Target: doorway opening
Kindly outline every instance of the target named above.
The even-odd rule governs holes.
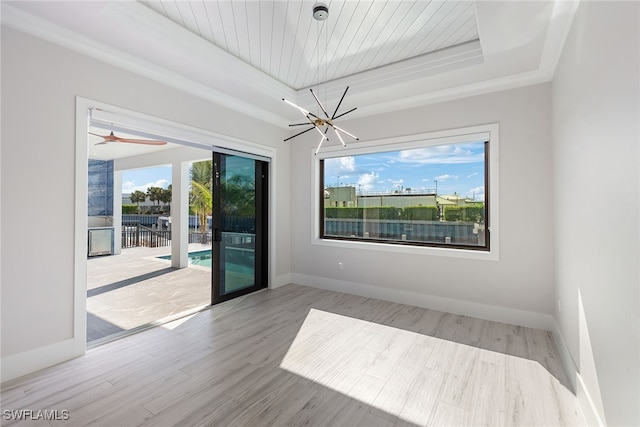
[[[238,154],[232,155],[216,152],[214,147],[207,149],[173,138],[161,147],[147,147],[132,154],[129,147],[97,147],[89,135],[89,189],[88,248],[99,241],[92,234],[106,229],[107,251],[87,253],[86,335],[88,345],[93,346],[194,313],[211,305],[267,286],[267,233],[268,163]],[[90,121],[89,132],[96,133],[115,128],[119,133],[162,139],[161,135]],[[216,181],[213,164],[221,155],[225,159],[226,179]],[[98,215],[91,210],[97,195],[105,207]],[[154,170],[160,175],[140,181],[131,178]],[[92,162],[100,165],[101,180],[92,175]],[[247,175],[249,165],[253,165],[252,175]]]

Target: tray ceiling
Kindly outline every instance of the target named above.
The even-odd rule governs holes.
[[[313,0],[226,0],[62,1],[1,1],[3,24],[256,118],[285,127],[300,114],[282,102],[283,97],[305,106],[316,105],[307,88],[314,85],[328,105],[336,105],[346,86],[351,87],[343,108],[359,107],[349,118],[409,108],[436,102],[548,81],[552,75],[577,6],[577,1],[552,0],[518,1],[392,0],[328,0],[329,20],[319,23],[312,18]]]
[[[311,16],[315,1],[212,1],[202,2],[175,0],[141,1],[149,8],[211,43],[292,88],[299,89],[381,67],[475,40],[479,38],[474,2],[454,0],[426,1],[336,1],[328,2],[329,16],[326,21],[317,21]]]

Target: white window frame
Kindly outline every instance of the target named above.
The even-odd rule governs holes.
[[[468,127],[375,140],[349,144],[346,148],[341,146],[326,146],[316,155],[314,149],[310,153],[311,170],[313,174],[311,195],[312,219],[311,244],[326,247],[370,250],[377,251],[474,259],[499,261],[500,234],[499,229],[499,124],[493,123]],[[389,151],[394,151],[438,145],[481,141],[489,141],[488,188],[489,186],[488,203],[489,208],[488,217],[490,240],[490,247],[488,251],[455,248],[409,245],[365,241],[337,240],[320,237],[320,196],[319,192],[323,185],[320,181],[320,161],[324,159]]]

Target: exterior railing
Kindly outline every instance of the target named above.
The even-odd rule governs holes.
[[[168,218],[160,215],[145,215],[123,214],[122,219],[122,248],[129,248],[141,246],[154,247],[170,246],[171,242],[171,225]],[[247,232],[255,232],[255,218],[236,217],[234,216],[223,216],[221,219],[221,227],[227,235],[241,235],[246,236]],[[207,231],[203,233],[199,230],[200,226],[198,216],[190,215],[188,225],[189,229],[188,238],[188,244],[196,243],[206,245],[212,245],[211,217],[208,218],[208,222]],[[235,233],[238,231],[246,231],[243,233]]]
[[[162,247],[171,245],[171,230],[156,230],[137,224],[130,224],[123,224],[122,231],[122,248],[128,248],[144,246],[145,247]],[[188,243],[211,244],[212,240],[212,235],[211,231],[204,233],[189,231]]]
[[[144,226],[149,227],[157,226],[162,223],[161,218],[167,218],[166,216],[160,215],[127,214],[122,214],[122,220],[123,224],[128,223],[138,223]],[[189,215],[189,229],[195,229],[200,227],[199,218],[194,215]],[[207,227],[210,229],[212,226],[212,221],[211,217],[207,217]]]
[[[188,243],[212,244],[212,235],[211,231],[205,232],[207,233],[196,232],[190,231],[189,234]]]
[[[122,231],[122,248],[127,248],[143,246],[146,247],[159,247],[170,246],[171,242],[171,230],[154,230],[139,224],[133,225],[129,225],[123,224]]]
[[[478,235],[474,233],[474,222],[411,221],[401,220],[366,220],[325,218],[324,231],[325,236],[348,237],[353,237],[389,240],[403,240],[423,242],[433,242],[478,245]]]

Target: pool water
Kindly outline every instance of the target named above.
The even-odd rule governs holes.
[[[188,261],[190,265],[198,265],[206,267],[211,268],[212,250],[202,250],[204,251],[190,252],[188,255]],[[166,256],[161,256],[157,258],[168,260],[172,259],[171,254]]]
[[[251,256],[237,256],[241,254],[234,254],[234,250],[229,252],[225,265],[228,270],[234,272],[253,276],[254,266],[254,258],[252,253]],[[201,250],[203,251],[189,252],[188,255],[188,261],[190,265],[195,265],[210,268],[212,267],[212,250]],[[157,257],[161,259],[171,260],[171,255]]]
[[[203,250],[205,251],[192,252],[188,254],[189,263],[194,265],[198,265],[206,267],[211,268],[212,264],[212,250]]]

